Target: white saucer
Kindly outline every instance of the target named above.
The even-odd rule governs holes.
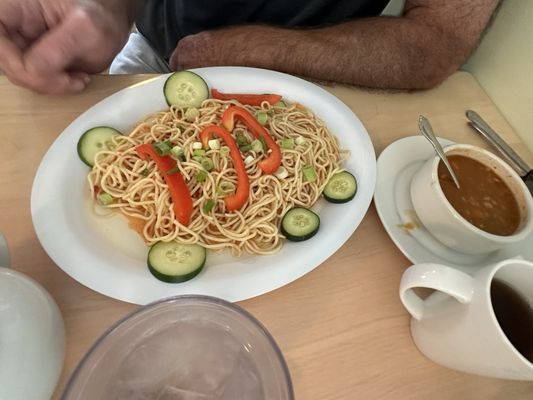
[[[23,274],[0,266],[0,399],[19,400],[31,400],[50,399],[59,378],[63,366],[65,345],[64,325],[59,309],[50,295],[38,284],[32,279]]]
[[[431,235],[418,220],[410,199],[410,186],[411,178],[422,163],[435,154],[431,144],[422,136],[411,136],[399,140],[389,145],[380,155],[377,162],[377,179],[374,200],[378,214],[387,232],[395,244],[409,260],[415,264],[419,263],[430,262],[442,264],[454,267],[466,272],[472,272],[483,266],[498,262],[508,258],[523,258],[533,262],[533,234],[523,241],[495,252],[480,256],[461,253],[446,247]],[[439,137],[439,141],[444,147],[455,143]]]

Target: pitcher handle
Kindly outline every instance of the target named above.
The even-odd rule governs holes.
[[[461,303],[467,304],[471,301],[474,289],[473,278],[469,275],[453,268],[442,265],[430,263],[424,263],[411,266],[403,274],[400,285],[400,298],[404,306],[414,319],[422,320],[425,305],[425,301],[412,290],[415,288],[426,288],[438,290],[451,296]]]

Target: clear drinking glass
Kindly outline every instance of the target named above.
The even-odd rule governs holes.
[[[81,361],[72,375],[62,396],[63,400],[219,400],[293,400],[294,396],[289,371],[280,350],[270,334],[254,317],[240,307],[220,299],[206,296],[186,295],[162,300],[140,308],[109,329],[93,346]]]

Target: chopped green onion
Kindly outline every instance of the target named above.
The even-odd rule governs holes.
[[[290,138],[285,138],[280,141],[280,147],[284,149],[294,149],[294,144],[295,146],[294,139]]]
[[[195,149],[193,152],[193,156],[196,156],[201,157],[205,156],[206,151],[203,149]]]
[[[99,203],[104,206],[109,205],[113,202],[113,198],[110,194],[103,192],[104,193],[100,193],[97,198]]]
[[[172,148],[173,147],[173,143],[169,140],[165,140],[164,143],[165,143],[170,147]]]
[[[196,174],[195,178],[197,182],[203,182],[207,179],[207,175],[208,175],[206,171],[202,170],[201,170]]]
[[[214,164],[212,160],[208,158],[203,158],[200,163],[201,163],[202,166],[206,171],[210,171],[214,168]]]
[[[258,122],[262,125],[265,125],[268,119],[268,115],[267,112],[263,111],[261,111],[256,113],[256,118]]]
[[[240,146],[241,153],[242,152],[246,152],[252,150],[252,146],[251,144],[248,144]]]
[[[220,140],[218,139],[212,139],[208,141],[208,145],[210,149],[216,150],[220,149]]]
[[[178,158],[183,158],[184,156],[184,150],[179,146],[174,146],[171,150],[171,154]]]
[[[309,182],[315,182],[317,178],[317,176],[313,166],[306,166],[302,168],[302,170],[305,180]]]
[[[193,160],[199,162],[197,163],[201,163],[204,158],[203,156],[193,156],[192,158]]]
[[[159,142],[152,145],[158,155],[161,156],[169,155],[172,149],[166,142]]]
[[[266,142],[263,136],[259,136],[261,137],[259,139],[262,145],[264,153],[265,152],[267,152],[268,148],[266,144]]]
[[[140,172],[140,176],[141,175],[145,177],[147,177],[149,174],[149,170],[146,168]]]
[[[260,152],[264,151],[263,145],[259,139],[255,139],[251,144],[251,149],[256,152]]]
[[[228,156],[230,152],[230,148],[227,146],[222,146],[220,149],[220,150],[221,155]]]
[[[283,179],[286,178],[289,174],[285,167],[281,166],[276,170],[277,171],[273,174],[279,179]]]
[[[256,159],[251,155],[248,155],[244,160],[245,165],[250,165],[248,164],[254,163],[252,162]]]
[[[229,182],[221,182],[219,186],[216,189],[216,194],[220,196],[223,196],[234,191],[235,190],[235,186],[233,183]]]
[[[287,107],[287,103],[284,100],[281,100],[273,105],[276,107]]]
[[[192,148],[193,150],[198,149],[202,149],[203,147],[203,146],[202,142],[193,142],[192,144]]]
[[[302,136],[298,136],[295,140],[296,145],[302,145],[306,143],[306,141],[304,137]]]
[[[191,107],[187,109],[184,115],[184,116],[186,120],[191,122],[195,120],[200,114],[200,113],[198,109],[194,107]]]
[[[210,212],[213,208],[215,204],[215,202],[213,199],[209,199],[204,203],[203,208],[203,210],[206,214]]]
[[[180,171],[179,167],[177,166],[175,167],[174,167],[166,172],[167,175],[171,175],[172,174]]]
[[[243,133],[240,132],[236,134],[236,141],[239,147],[249,144],[249,140],[248,139]]]

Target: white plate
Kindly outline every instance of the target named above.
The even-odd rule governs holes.
[[[105,295],[128,302],[143,304],[177,294],[201,294],[215,296],[231,301],[239,301],[268,292],[291,282],[312,270],[333,254],[353,233],[363,218],[372,199],[376,176],[376,165],[374,149],[364,126],[348,107],[335,97],[319,87],[301,79],[281,73],[258,69],[235,67],[217,67],[194,70],[211,86],[230,92],[270,92],[279,93],[291,101],[298,101],[311,109],[339,139],[342,147],[351,151],[351,156],[343,166],[354,173],[358,181],[358,192],[354,200],[342,205],[319,203],[314,207],[321,216],[321,229],[314,238],[302,243],[286,243],[276,255],[236,258],[209,253],[206,267],[194,280],[180,284],[168,284],[155,280],[146,267],[147,249],[137,235],[127,228],[123,218],[109,223],[89,215],[86,182],[87,169],[77,156],[76,145],[81,133],[94,126],[110,125],[126,133],[147,114],[166,108],[162,90],[166,75],[143,82],[123,90],[102,101],[81,115],[58,137],[44,157],[35,177],[31,199],[31,213],[37,235],[45,250],[58,266],[79,282]]]
[[[65,345],[65,335],[63,321],[57,305],[48,293],[32,279],[14,270],[0,267],[0,399],[19,400],[42,399],[50,399],[60,375],[63,365]]]
[[[389,145],[380,155],[377,162],[377,179],[374,200],[378,214],[387,232],[395,244],[411,262],[416,263],[432,262],[451,266],[470,273],[483,266],[495,263],[508,258],[524,258],[533,262],[533,235],[519,243],[486,255],[469,255],[458,252],[445,246],[432,236],[423,226],[417,217],[410,199],[410,185],[411,179],[417,170],[426,160],[436,155],[430,143],[422,136],[413,136],[401,139]],[[440,145],[447,146],[455,143],[448,140],[439,138]]]

